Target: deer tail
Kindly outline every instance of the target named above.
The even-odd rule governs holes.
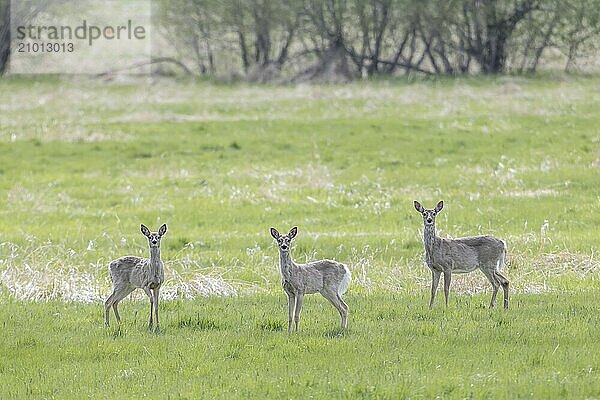
[[[340,296],[344,294],[347,290],[350,284],[351,280],[351,273],[347,266],[343,264],[344,270],[344,274],[341,281],[338,289],[338,293]]]
[[[507,247],[505,242],[501,240],[502,246],[502,250],[500,254],[500,256],[497,263],[497,270],[501,273],[503,269],[505,264],[506,259]]]

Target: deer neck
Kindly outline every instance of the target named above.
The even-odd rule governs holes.
[[[160,248],[158,247],[151,247],[150,250],[150,268],[151,272],[154,277],[158,277],[162,271],[162,265],[160,252]]]
[[[435,248],[436,236],[435,225],[424,225],[424,245],[426,252],[426,260],[428,265],[431,265],[433,262],[434,246]]]
[[[294,264],[291,258],[290,252],[289,251],[285,252],[280,251],[280,267],[282,276],[284,280],[290,280]]]

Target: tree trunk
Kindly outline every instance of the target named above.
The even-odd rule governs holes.
[[[579,46],[579,42],[573,42],[569,47],[569,49],[567,61],[565,65],[565,69],[564,69],[566,73],[570,73],[574,69],[575,63],[576,54]]]
[[[195,36],[192,39],[192,45],[194,53],[196,60],[196,64],[198,68],[198,70],[201,75],[205,75],[206,73],[206,67],[202,61],[201,51],[200,50],[199,39],[197,35],[193,35]]]
[[[2,7],[0,14],[2,16],[2,20],[0,22],[0,76],[3,76],[6,72],[8,68],[10,57],[11,34],[10,29],[10,0],[1,0],[0,7]]]
[[[288,34],[285,41],[284,45],[283,45],[276,63],[279,65],[280,69],[287,60],[288,55],[289,47],[293,40],[295,31],[295,27],[288,27]]]
[[[488,39],[484,45],[483,50],[479,56],[482,72],[489,74],[494,74],[504,72],[506,59],[506,49],[507,35],[504,33],[502,28],[492,27],[488,27]]]
[[[244,72],[247,73],[248,71],[249,66],[248,51],[247,47],[244,33],[240,30],[238,30],[238,37],[240,46],[241,56]]]
[[[559,16],[557,12],[552,20],[548,29],[545,33],[543,39],[542,44],[536,49],[533,62],[531,66],[529,67],[528,72],[533,73],[536,71],[538,65],[542,55],[543,51],[549,46],[551,38],[554,32],[555,27],[558,22]]]
[[[208,59],[209,67],[209,72],[211,75],[215,75],[216,69],[215,67],[214,56],[211,45],[209,40],[206,41]]]
[[[517,25],[534,11],[540,9],[540,0],[521,0],[514,2],[515,8],[509,13],[504,12],[501,2],[490,1],[484,2],[475,1],[464,4],[462,13],[466,29],[462,29],[459,24],[458,28],[461,33],[461,41],[466,46],[463,50],[477,61],[483,73],[490,74],[500,73],[506,71],[507,45]]]

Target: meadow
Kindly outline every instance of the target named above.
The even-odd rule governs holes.
[[[416,81],[376,80],[345,85],[260,86],[160,79],[102,81],[84,78],[12,77],[0,80],[0,324],[5,337],[0,343],[0,398],[74,398],[91,397],[138,398],[295,398],[600,398],[599,358],[594,352],[600,332],[598,244],[600,240],[598,182],[600,163],[600,78],[558,75],[538,77],[499,77]],[[436,223],[441,236],[493,234],[508,242],[507,274],[514,294],[510,310],[487,310],[490,287],[481,273],[453,277],[450,306],[446,309],[440,295],[433,310],[427,309],[430,273],[424,264],[421,217],[411,205],[415,198],[430,208],[441,198],[446,204]],[[346,299],[350,306],[349,331],[339,332],[337,312],[321,298],[312,295],[305,300],[300,334],[287,336],[286,299],[280,286],[277,249],[268,231],[271,225],[285,232],[295,225],[300,228],[291,254],[297,262],[330,257],[348,264],[354,277]],[[147,255],[147,241],[138,230],[141,222],[156,230],[165,221],[170,228],[161,245],[166,272],[159,334],[146,329],[148,303],[141,292],[121,306],[122,327],[104,328],[102,300],[110,291],[107,262],[125,254]]]

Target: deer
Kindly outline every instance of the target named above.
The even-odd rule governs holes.
[[[489,235],[454,238],[443,238],[436,236],[435,223],[436,216],[443,209],[444,201],[439,201],[434,209],[426,209],[415,199],[414,204],[415,209],[422,215],[424,223],[424,245],[427,265],[432,273],[431,295],[429,307],[433,307],[435,297],[441,274],[444,274],[444,290],[446,305],[448,307],[451,278],[453,273],[469,273],[478,269],[482,271],[491,284],[493,289],[491,300],[489,307],[494,307],[498,290],[501,285],[504,295],[504,309],[509,308],[509,282],[502,272],[506,256],[506,242]]]
[[[288,298],[288,333],[292,333],[292,320],[293,318],[296,333],[298,331],[301,311],[305,294],[319,293],[328,300],[339,312],[341,319],[341,326],[344,331],[347,327],[347,320],[349,308],[341,297],[347,290],[351,281],[351,273],[346,265],[336,261],[325,259],[304,264],[295,263],[290,256],[291,241],[297,236],[298,227],[293,227],[287,235],[282,235],[274,228],[270,229],[271,236],[276,240],[278,246],[280,258],[280,268],[282,279],[282,286]]]
[[[114,290],[105,302],[105,325],[109,327],[109,315],[111,306],[113,308],[116,320],[119,325],[121,321],[118,310],[118,303],[136,289],[142,288],[150,300],[150,308],[149,329],[153,328],[153,312],[155,317],[156,327],[159,328],[159,294],[160,288],[164,281],[164,271],[160,253],[160,245],[162,236],[167,232],[167,225],[163,224],[157,232],[152,232],[143,224],[141,224],[141,232],[148,240],[150,255],[150,259],[134,256],[127,256],[119,258],[110,262],[109,267],[109,271]]]

